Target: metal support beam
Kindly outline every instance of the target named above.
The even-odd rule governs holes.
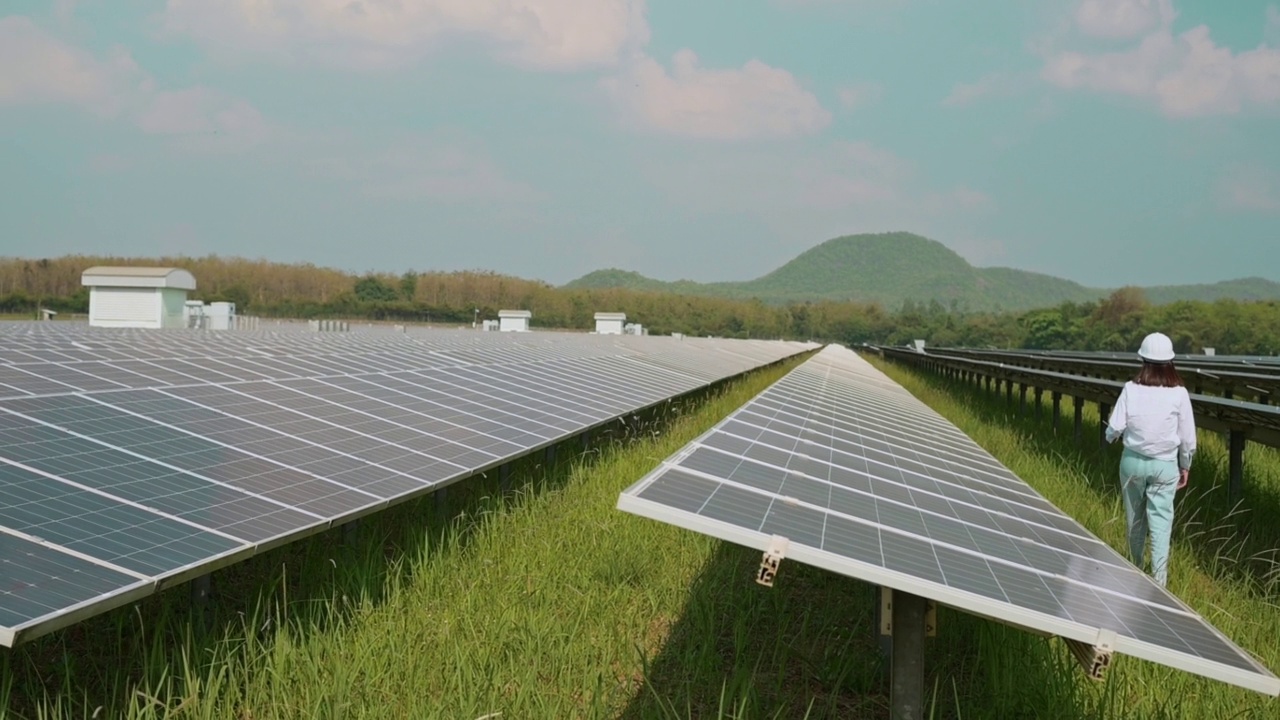
[[[1027,404],[1027,392],[1028,388],[1025,383],[1019,383],[1019,416],[1025,416]]]
[[[1043,418],[1043,389],[1038,387],[1034,388],[1034,396],[1035,418],[1038,422]]]
[[[1106,429],[1111,409],[1111,405],[1107,403],[1099,403],[1099,446],[1105,448],[1107,444],[1106,441]]]
[[[892,637],[892,597],[893,591],[889,588],[882,586],[877,586],[873,631],[882,657],[886,662],[885,668],[890,668],[893,654]]]
[[[898,591],[892,591],[892,641],[890,709],[893,720],[919,720],[924,717],[924,652],[926,601],[922,597]]]
[[[554,466],[556,454],[555,445],[546,446],[544,453],[544,462],[545,466],[549,467]]]
[[[191,580],[191,599],[193,606],[198,608],[203,607],[210,597],[211,591],[211,574],[206,573]]]
[[[1005,381],[1006,399],[1008,407],[1012,407],[1014,394],[1013,389],[1013,385],[1014,385],[1012,381]]]
[[[353,545],[357,542],[357,537],[360,524],[360,520],[356,519],[348,522],[343,525],[342,541],[344,545]]]
[[[434,510],[439,520],[445,520],[447,513],[447,487],[442,487],[433,492],[434,504]]]
[[[1052,427],[1056,435],[1060,427],[1061,413],[1061,408],[1062,392],[1055,391],[1051,393],[1053,413],[1052,422]]]
[[[504,463],[499,470],[499,477],[500,491],[504,494],[510,491],[510,463]]]
[[[1074,416],[1074,433],[1075,441],[1079,444],[1082,440],[1082,414],[1084,402],[1084,397],[1073,396]]]
[[[1229,431],[1228,437],[1229,441],[1229,479],[1228,492],[1230,502],[1234,504],[1241,498],[1243,483],[1243,456],[1246,440],[1245,431],[1234,429]]]

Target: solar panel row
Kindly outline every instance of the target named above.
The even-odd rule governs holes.
[[[455,333],[315,336],[261,333],[124,333],[71,326],[35,332],[12,325],[0,327],[0,620],[0,643],[8,646],[267,549],[426,492],[662,401],[802,351],[809,346],[798,343],[544,334]]]
[[[1280,693],[1280,680],[1193,611],[1074,520],[1065,515],[945,419],[848,349],[828,346],[619,495],[619,509],[766,551],[776,537],[785,538],[789,558],[936,601],[985,617],[1133,655],[1273,695]]]

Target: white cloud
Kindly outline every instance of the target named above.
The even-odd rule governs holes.
[[[1266,10],[1266,23],[1264,27],[1264,41],[1272,47],[1280,48],[1280,7],[1273,5],[1269,5]]]
[[[372,151],[365,145],[348,138],[330,138],[313,164],[322,176],[355,185],[360,193],[369,197],[393,200],[422,200],[444,202],[460,202],[479,200],[519,203],[538,199],[542,195],[529,185],[509,178],[475,139],[458,134],[438,133],[430,136],[409,136],[400,138],[383,149]]]
[[[115,115],[123,110],[129,93],[143,79],[136,64],[123,48],[114,48],[106,59],[100,60],[51,36],[28,18],[21,16],[0,17],[0,103],[15,104],[35,104],[52,103],[76,105],[103,115]]]
[[[1147,34],[1136,47],[1127,50],[1095,54],[1068,51],[1057,53],[1048,58],[1041,77],[1058,87],[1132,96],[1154,101],[1165,115],[1177,117],[1236,114],[1254,108],[1272,109],[1280,105],[1280,48],[1259,47],[1245,52],[1235,53],[1214,43],[1206,26],[1200,25],[1175,36],[1167,26]]]
[[[981,99],[1019,94],[1034,88],[1037,81],[1034,74],[1022,72],[1000,72],[988,73],[972,83],[956,83],[940,104],[947,107],[964,107]]]
[[[981,98],[1001,93],[1007,90],[1010,84],[1010,77],[1005,73],[992,73],[981,78],[973,83],[956,83],[947,97],[940,103],[945,106],[962,106],[967,105]]]
[[[1216,189],[1218,205],[1226,210],[1270,213],[1280,213],[1280,175],[1273,170],[1247,166],[1238,166],[1228,169],[1220,178]]]
[[[1084,34],[1095,37],[1113,39],[1125,39],[1134,38],[1161,27],[1168,27],[1176,17],[1170,0],[1082,0],[1078,6],[1075,15],[1076,24]]]
[[[879,101],[883,93],[881,86],[875,83],[863,82],[844,86],[837,91],[837,96],[843,109],[850,110],[862,107]]]
[[[137,116],[138,127],[147,133],[168,135],[209,134],[224,132],[235,134],[245,134],[259,138],[266,133],[266,124],[259,112],[245,101],[202,86],[198,86],[177,91],[157,92],[152,95],[148,104]]]
[[[614,65],[630,51],[645,45],[649,37],[644,0],[169,0],[163,15],[163,27],[169,32],[187,35],[228,57],[242,57],[249,51],[295,61],[311,61],[361,68],[395,67],[415,60],[450,38],[478,38],[489,44],[500,58],[520,66],[545,70],[565,70]]]
[[[104,117],[124,117],[148,134],[177,135],[221,134],[242,144],[263,139],[268,126],[255,109],[245,101],[200,86],[171,92],[157,90],[153,79],[135,63],[124,48],[114,48],[102,59],[58,39],[25,17],[11,16],[0,20],[0,104],[60,104],[74,106]]]
[[[221,0],[168,0],[160,22],[167,33],[193,37],[204,46],[230,58],[269,57],[288,63],[311,63],[368,70],[395,68],[415,62],[449,42],[477,41],[505,62],[528,69],[550,71],[615,68],[616,74],[601,82],[627,125],[690,137],[725,139],[796,136],[816,132],[831,123],[831,113],[789,73],[753,59],[740,68],[724,70],[701,68],[692,50],[677,52],[670,72],[643,52],[650,39],[645,0]],[[849,104],[874,99],[871,86],[853,88],[842,96]]]
[[[831,113],[788,72],[753,59],[740,68],[723,70],[702,68],[695,53],[685,48],[674,55],[671,74],[656,61],[645,55],[638,55],[627,73],[600,81],[601,85],[614,102],[625,124],[671,134],[704,139],[735,140],[763,137],[786,137],[812,134],[828,126],[832,119]]]
[[[866,142],[837,141],[799,152],[776,149],[743,150],[709,147],[689,150],[676,157],[645,157],[640,161],[652,183],[669,193],[674,200],[702,212],[722,212],[757,218],[784,230],[789,222],[798,224],[785,232],[793,234],[818,222],[830,227],[919,227],[928,220],[978,216],[995,205],[985,193],[963,185],[944,188],[933,187],[923,178],[913,163],[886,149]]]

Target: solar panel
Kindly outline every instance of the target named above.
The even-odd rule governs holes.
[[[58,323],[0,323],[0,644],[10,646],[271,548],[419,495],[655,404],[814,347],[803,343],[541,333],[503,334],[468,331],[319,333],[273,331],[231,332],[113,330]]]
[[[945,419],[848,349],[828,346],[620,494],[619,509],[764,551],[784,538],[787,557],[1010,624],[1125,653],[1268,694],[1280,694],[1280,680],[1193,611],[1073,519],[1065,515]]]

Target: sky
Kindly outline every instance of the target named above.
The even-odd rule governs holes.
[[[1095,287],[1209,282],[1256,275],[1280,281],[1280,7],[1275,0],[359,0],[5,0],[0,6],[0,255],[38,258],[70,254],[243,256],[367,271],[485,269],[559,284],[598,268],[619,267],[662,279],[745,280],[764,274],[817,243],[845,234],[905,230],[940,241],[976,265],[1013,267],[1058,275]]]

